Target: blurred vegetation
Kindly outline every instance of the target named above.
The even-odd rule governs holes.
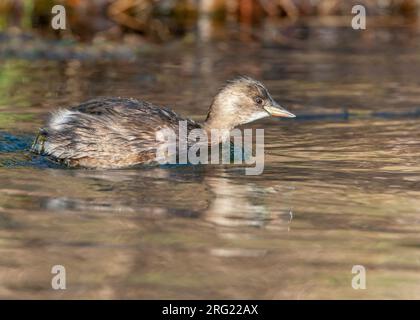
[[[369,0],[355,1],[333,0],[97,0],[93,1],[71,0],[0,0],[0,30],[12,27],[25,30],[34,29],[61,37],[65,36],[83,40],[90,39],[98,35],[116,39],[127,33],[133,33],[142,36],[163,41],[176,36],[183,35],[197,27],[203,20],[208,22],[217,23],[229,28],[233,25],[257,25],[266,19],[285,20],[295,20],[302,17],[321,16],[337,16],[350,15],[352,6],[356,4],[362,4],[366,6],[369,15],[384,16],[398,16],[412,19],[418,17],[420,0]],[[51,18],[51,8],[56,4],[65,5],[68,19],[68,29],[62,33],[55,32],[49,27]]]

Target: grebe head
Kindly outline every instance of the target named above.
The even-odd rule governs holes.
[[[215,97],[209,111],[205,124],[209,127],[223,129],[231,129],[236,126],[244,124],[263,118],[270,116],[294,118],[296,116],[276,103],[262,83],[251,78],[247,77],[241,77],[230,81],[223,87]]]

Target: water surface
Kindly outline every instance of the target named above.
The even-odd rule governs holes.
[[[420,118],[419,37],[415,30],[376,29],[365,33],[348,32],[346,28],[284,29],[284,42],[212,42],[195,45],[169,44],[156,53],[140,55],[136,61],[0,59],[0,298],[240,298],[246,299],[371,298],[420,298]],[[299,116],[294,120],[268,119],[254,123],[249,127],[265,129],[265,170],[261,176],[245,176],[242,168],[234,165],[138,168],[123,170],[77,170],[65,168],[27,152],[35,133],[52,110],[97,96],[132,96],[170,107],[182,114],[198,120],[203,119],[213,96],[224,81],[238,74],[247,74],[264,81],[275,99]],[[67,272],[67,290],[51,290],[51,266],[64,265]],[[353,265],[364,265],[367,271],[367,290],[354,290],[351,286]]]

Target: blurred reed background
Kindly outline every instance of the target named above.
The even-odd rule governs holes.
[[[54,1],[50,0],[0,0],[0,31],[11,30],[36,30],[46,36],[65,37],[84,41],[100,37],[112,39],[118,39],[122,36],[129,34],[152,41],[164,41],[177,37],[184,37],[196,32],[206,34],[212,33],[214,28],[221,32],[238,29],[245,31],[268,22],[278,24],[292,23],[297,20],[318,17],[333,17],[337,19],[324,20],[331,24],[337,24],[344,23],[338,17],[351,16],[351,7],[356,4],[361,4],[366,7],[368,15],[380,19],[370,20],[370,23],[384,23],[385,19],[401,19],[398,24],[404,23],[417,24],[417,18],[420,12],[420,0],[374,0],[354,1],[332,0],[95,0],[91,1],[73,0]],[[67,9],[68,27],[64,32],[55,32],[49,27],[51,19],[51,7],[56,4],[63,4]]]

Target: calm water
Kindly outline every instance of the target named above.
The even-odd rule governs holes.
[[[0,298],[250,298],[259,299],[356,298],[420,298],[420,48],[417,30],[397,29],[377,29],[360,33],[328,28],[300,29],[283,29],[282,42],[246,43],[203,43],[197,46],[177,44],[166,45],[160,52],[146,54],[131,62],[115,62],[0,59]],[[293,120],[266,119],[250,126],[265,129],[265,171],[261,176],[246,176],[238,166],[190,166],[174,168],[145,168],[107,171],[66,169],[26,152],[37,130],[53,109],[97,96],[133,96],[171,107],[181,114],[200,120],[206,112],[212,97],[223,82],[238,73],[251,75],[263,80],[277,100],[299,116]],[[65,265],[67,273],[67,290],[51,290],[51,266]],[[367,290],[352,290],[352,265],[364,265],[367,271]]]

